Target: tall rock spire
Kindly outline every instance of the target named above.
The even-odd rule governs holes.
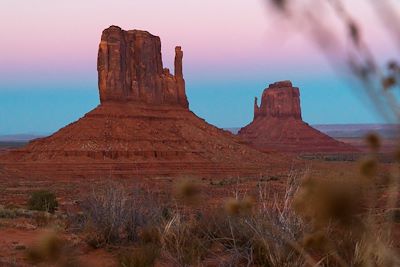
[[[174,75],[176,80],[178,92],[178,101],[182,106],[187,107],[188,107],[188,103],[185,90],[185,81],[183,77],[183,62],[182,64],[183,56],[183,52],[180,46],[176,46],[178,47],[175,47],[175,52],[174,71]]]
[[[182,64],[183,56],[183,52],[180,46],[176,46],[178,47],[175,47],[175,53],[174,70],[174,74],[176,78],[181,77],[179,78],[183,78],[183,68]]]
[[[164,104],[177,105],[187,108],[188,104],[186,98],[184,81],[182,71],[182,60],[183,54],[180,48],[176,50],[175,69],[176,77],[170,74],[169,70],[163,68],[161,52],[161,43],[160,38],[145,31],[134,30],[126,31],[116,26],[111,26],[103,31],[98,53],[98,80],[100,97],[101,103],[112,101],[115,102],[137,102],[158,105]]]

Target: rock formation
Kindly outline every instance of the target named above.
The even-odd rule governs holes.
[[[182,65],[183,52],[180,47],[176,47],[175,66],[175,75],[171,75],[169,69],[163,67],[161,52],[161,43],[160,38],[145,31],[131,30],[133,31],[125,31],[116,26],[112,26],[102,32],[98,55],[98,81],[101,103],[112,101],[117,102],[136,102],[159,105],[164,104],[178,105],[188,108],[188,103],[185,92],[185,82],[183,78]]]
[[[182,64],[183,54],[181,47],[176,47],[174,76],[168,70],[163,68],[161,57],[161,39],[147,32],[135,30],[125,31],[118,27],[112,26],[103,31],[98,54],[98,79],[101,104],[82,118],[48,137],[32,141],[25,147],[0,156],[0,168],[6,168],[21,173],[28,171],[27,175],[68,176],[108,176],[185,175],[205,176],[252,175],[259,175],[273,163],[282,162],[279,157],[271,157],[240,143],[240,139],[228,132],[217,128],[205,122],[189,110],[185,90],[185,83]]]
[[[266,152],[283,152],[306,153],[325,153],[348,152],[355,152],[356,150],[351,146],[336,140],[318,131],[302,121],[299,88],[293,87],[291,81],[282,81],[271,84],[263,92],[260,107],[255,97],[254,110],[254,119],[250,124],[242,128],[238,134],[246,143],[259,150]]]
[[[258,108],[257,98],[255,98],[254,115],[254,120],[258,117],[286,118],[292,118],[296,119],[301,120],[300,100],[300,96],[299,89],[292,86],[291,81],[284,81],[280,82],[277,82],[269,86],[268,90],[264,90],[262,97],[261,104]]]

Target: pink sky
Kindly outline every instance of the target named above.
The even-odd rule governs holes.
[[[95,71],[97,47],[102,29],[112,24],[118,25],[125,29],[144,29],[162,38],[163,56],[166,67],[172,67],[174,45],[182,45],[185,53],[185,66],[194,71],[220,71],[224,73],[240,72],[246,75],[257,69],[272,67],[278,71],[286,70],[293,71],[300,65],[303,71],[316,69],[320,72],[328,71],[328,67],[324,59],[301,33],[293,34],[289,27],[276,20],[274,16],[268,12],[262,0],[208,0],[198,1],[176,0],[169,1],[159,0],[134,1],[130,0],[111,1],[97,0],[75,0],[65,1],[43,0],[30,1],[22,0],[2,0],[0,7],[0,31],[2,35],[2,41],[0,45],[1,57],[0,71],[7,74],[8,78],[23,74],[28,75],[51,73],[79,74]],[[379,27],[375,27],[376,21],[367,8],[359,4],[362,0],[351,1],[365,24],[373,47],[383,54],[388,50],[387,41]]]

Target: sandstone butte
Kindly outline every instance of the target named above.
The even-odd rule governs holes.
[[[207,123],[190,111],[185,91],[185,83],[182,64],[183,54],[181,47],[176,47],[175,52],[174,74],[170,73],[169,69],[163,68],[160,38],[145,31],[133,30],[126,31],[116,26],[111,26],[103,31],[98,52],[98,81],[100,105],[75,122],[70,124],[48,137],[31,141],[28,145],[0,157],[0,169],[19,174],[25,173],[29,176],[66,176],[70,177],[109,176],[128,176],[189,175],[200,176],[259,175],[267,170],[269,166],[284,161],[278,156],[267,155],[240,143],[240,138]]]
[[[254,106],[254,117],[252,122],[239,130],[238,134],[246,143],[259,150],[265,152],[270,152],[277,151],[289,153],[347,153],[356,152],[356,149],[349,145],[338,141],[324,134],[313,128],[302,120],[299,88],[293,87],[291,81],[282,81],[271,84],[263,92],[260,107],[258,105],[256,96]]]

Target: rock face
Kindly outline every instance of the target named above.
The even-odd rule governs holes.
[[[203,176],[259,175],[266,171],[270,164],[285,163],[278,157],[272,157],[242,144],[239,138],[228,132],[217,128],[207,123],[189,110],[185,90],[182,61],[183,53],[181,47],[176,47],[174,76],[162,67],[160,39],[147,32],[135,30],[125,31],[114,25],[103,31],[99,48],[98,61],[99,88],[101,104],[82,118],[48,137],[34,140],[25,147],[0,156],[0,169],[14,170],[16,174],[26,173],[28,177],[39,176],[97,177],[102,176],[153,176],[158,175],[179,176],[184,175]]]
[[[291,81],[284,81],[271,84],[263,91],[261,105],[259,107],[255,97],[254,110],[254,119],[250,124],[242,128],[238,134],[243,140],[251,146],[264,152],[322,153],[331,153],[344,152],[348,153],[357,151],[353,147],[344,143],[338,141],[318,131],[302,121],[299,88],[293,87]]]
[[[179,105],[186,108],[188,107],[188,103],[185,92],[185,82],[183,78],[182,63],[183,53],[180,47],[176,47],[175,66],[175,75],[170,74],[169,69],[163,67],[161,52],[161,43],[160,38],[145,31],[133,30],[129,31],[125,31],[116,26],[112,26],[102,32],[98,55],[98,81],[101,103],[113,101],[116,102],[138,102],[158,105],[162,104]]]
[[[292,83],[289,81],[284,81],[280,82],[277,82],[269,86],[268,90],[264,90],[262,97],[261,104],[259,108],[257,102],[257,97],[255,98],[254,111],[254,118],[261,117],[284,118],[292,118],[301,120],[300,97],[299,88],[292,87]]]

